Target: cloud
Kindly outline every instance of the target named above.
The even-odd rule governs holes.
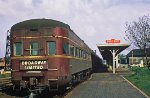
[[[124,39],[125,23],[127,21],[131,21],[136,20],[141,16],[150,14],[150,1],[148,0],[0,0],[0,22],[1,26],[0,33],[0,57],[3,57],[5,53],[6,35],[7,30],[11,28],[12,25],[19,22],[30,19],[39,18],[45,18],[58,20],[63,22],[69,24],[72,30],[82,39],[94,50],[98,50],[96,46],[96,44],[103,43],[106,41],[104,40],[113,38],[120,39],[122,43],[127,43]]]

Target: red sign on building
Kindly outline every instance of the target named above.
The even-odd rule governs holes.
[[[106,43],[120,43],[120,40],[112,39],[110,40],[106,40]]]

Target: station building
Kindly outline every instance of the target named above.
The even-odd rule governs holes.
[[[134,49],[130,51],[127,55],[128,64],[131,66],[135,66],[144,67],[146,65],[146,57],[147,57],[148,60],[150,60],[150,49],[148,48],[144,50],[138,49]],[[146,51],[146,55],[145,54],[144,52]]]
[[[129,44],[122,44],[121,45],[120,40],[112,39],[110,40],[106,40],[106,44],[97,44],[97,46],[104,60],[106,60],[108,65],[111,70],[113,70],[113,73],[115,73],[115,69],[118,68],[119,64],[118,63],[118,54],[124,50],[128,47],[129,47]]]

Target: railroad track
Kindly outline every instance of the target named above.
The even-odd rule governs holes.
[[[0,90],[4,89],[5,88],[12,85],[11,81],[11,77],[7,77],[9,78],[0,78]]]
[[[52,96],[49,92],[38,95],[39,94],[34,94],[28,93],[24,91],[24,93],[22,94],[14,91],[12,94],[12,86],[11,79],[10,77],[8,78],[0,78],[0,91],[2,91],[0,94],[0,98],[4,98],[2,97],[7,98],[12,98],[9,96],[12,96],[22,98],[42,98],[40,97],[49,98],[69,98],[69,94],[72,93],[73,89],[75,88],[82,83],[88,79],[90,78],[88,78],[86,79],[81,82],[74,84],[72,88],[69,88],[65,90],[66,89],[62,90],[60,91],[62,92],[54,92],[53,91]],[[9,97],[4,97],[7,96]]]

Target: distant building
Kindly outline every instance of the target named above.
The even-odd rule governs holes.
[[[127,64],[127,59],[126,55],[122,54],[119,54],[118,57],[118,61],[119,59],[118,63],[123,64]]]
[[[149,60],[150,58],[150,49],[146,48],[148,49],[143,50],[139,49],[134,49],[130,51],[127,55],[128,63],[130,66],[138,66],[142,67],[146,65],[146,56]],[[144,54],[145,50],[147,54],[146,55]]]

